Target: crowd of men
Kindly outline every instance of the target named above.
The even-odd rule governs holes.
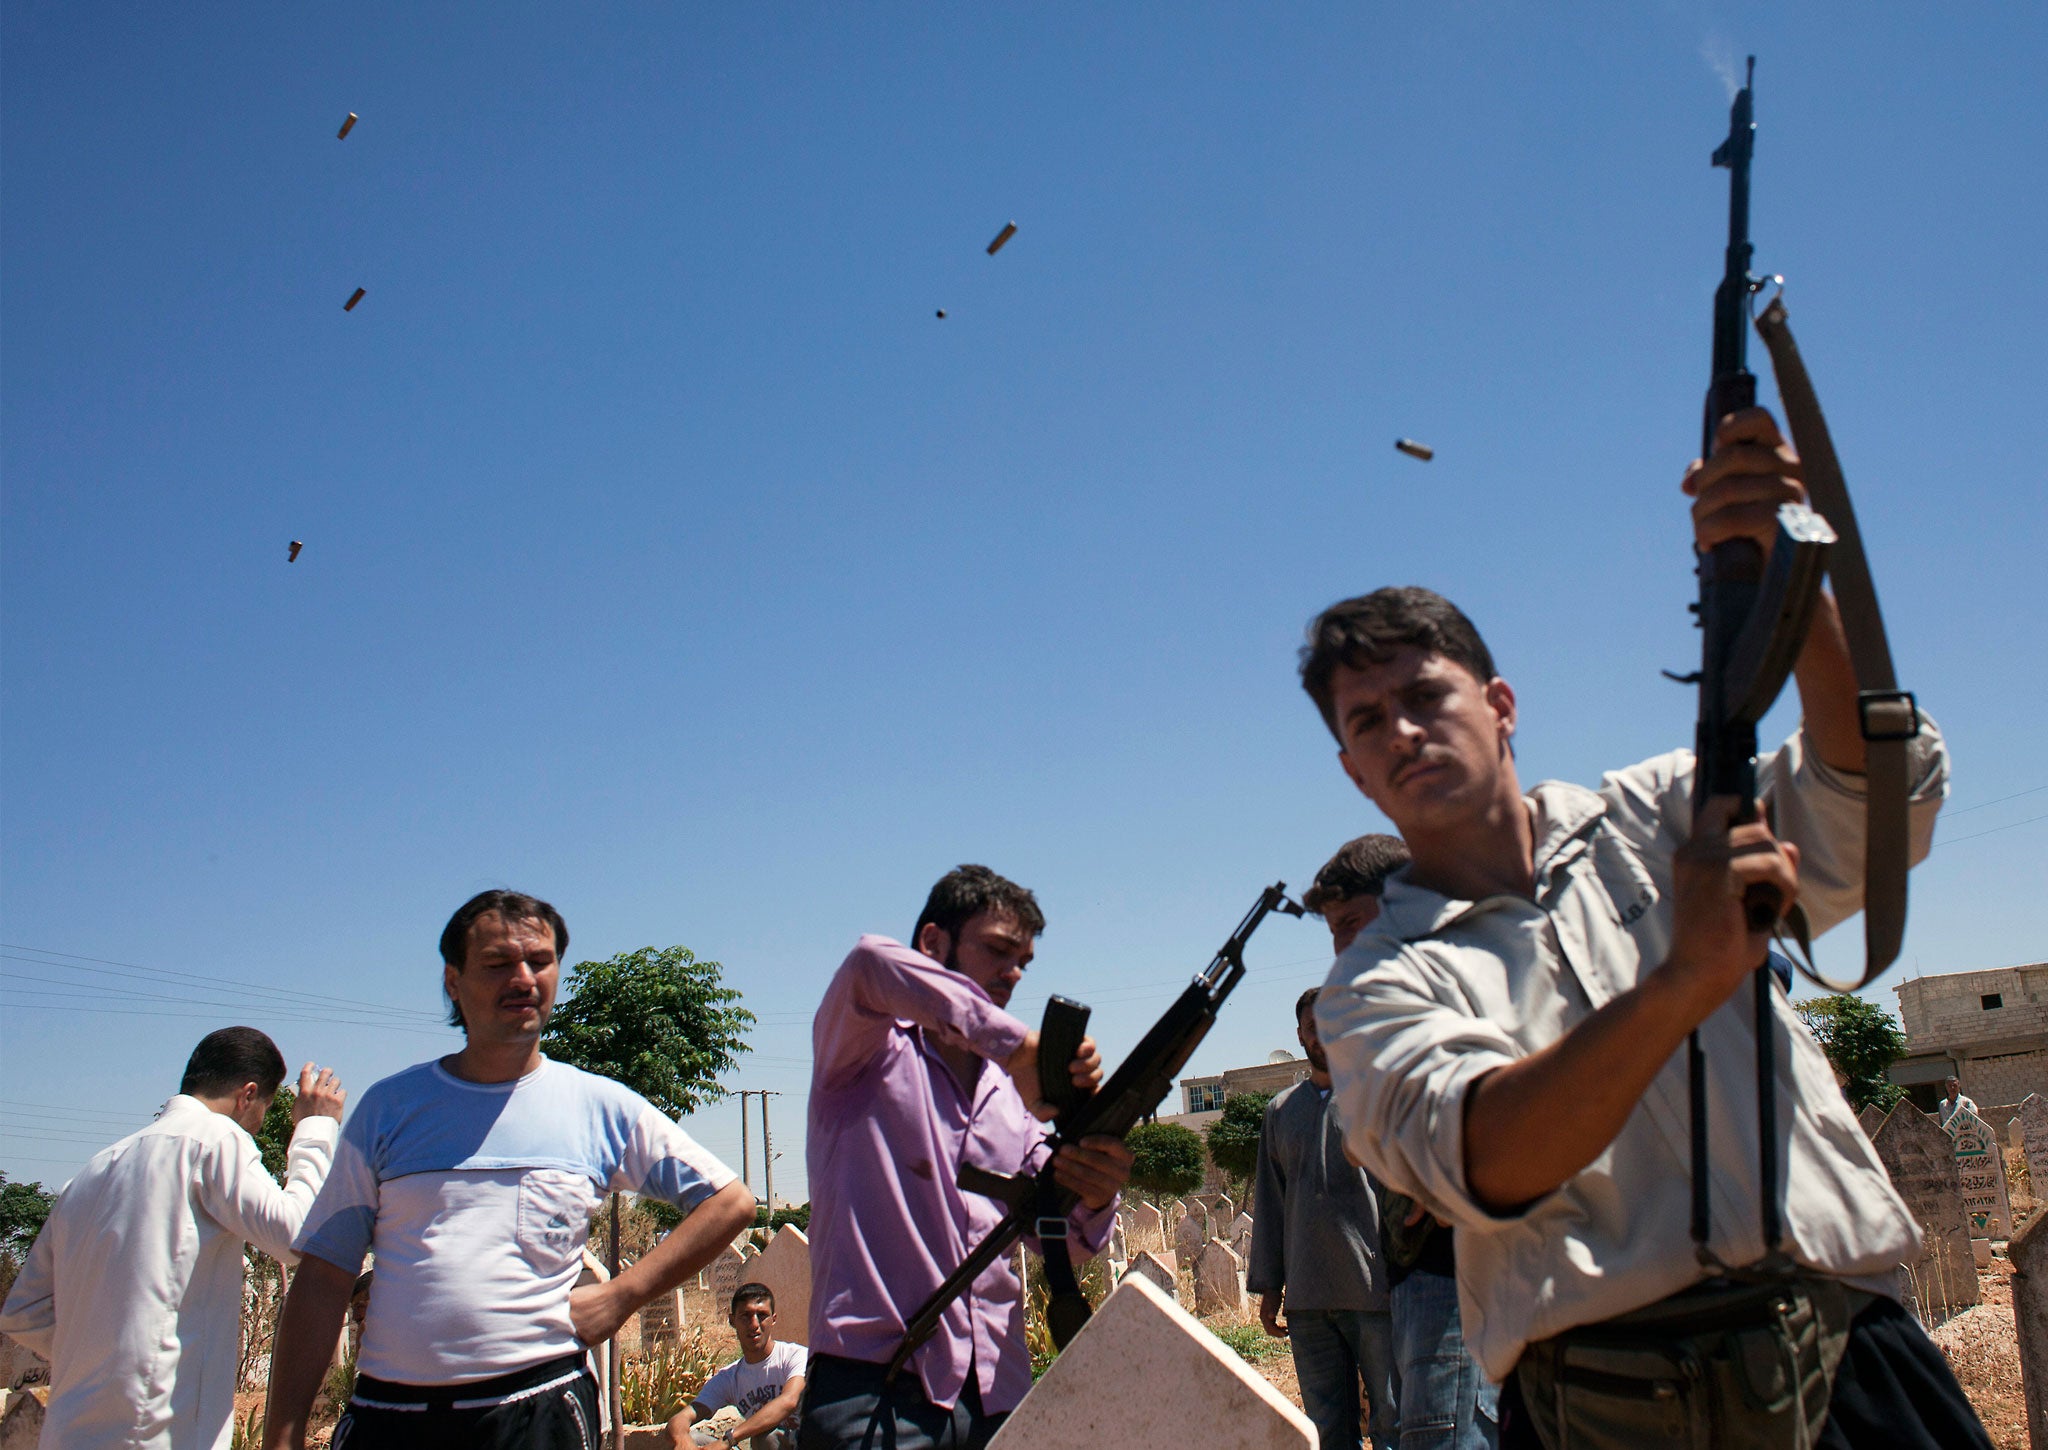
[[[1310,1076],[1269,1104],[1256,1174],[1250,1279],[1268,1329],[1288,1337],[1322,1446],[1416,1446],[1989,1446],[1945,1361],[1900,1302],[1899,1271],[1921,1236],[1780,987],[1768,1001],[1778,1023],[1779,1243],[1763,1235],[1750,982],[1771,941],[1743,897],[1765,885],[1822,931],[1861,908],[1863,746],[1855,683],[1833,606],[1825,598],[1796,667],[1801,726],[1757,766],[1764,811],[1693,797],[1693,756],[1680,750],[1608,773],[1597,788],[1518,780],[1516,695],[1466,615],[1429,590],[1393,587],[1335,604],[1311,623],[1299,668],[1348,778],[1400,832],[1349,843],[1307,894],[1333,935],[1333,969],[1294,1009]],[[333,1431],[333,1450],[594,1447],[600,1418],[588,1353],[644,1304],[702,1269],[755,1219],[755,1202],[733,1173],[635,1092],[541,1054],[570,935],[560,912],[535,896],[493,890],[464,903],[441,933],[442,982],[463,1049],[372,1084],[347,1117],[332,1073],[303,1069],[285,1184],[270,1179],[251,1139],[286,1071],[275,1045],[247,1027],[209,1034],[159,1120],[96,1156],[63,1192],[0,1314],[0,1328],[53,1360],[45,1446],[224,1450],[230,1439],[245,1242],[296,1265],[272,1352],[264,1446],[298,1450],[367,1255],[376,1260],[354,1390]],[[1011,1259],[997,1257],[897,1374],[889,1370],[910,1317],[1003,1215],[1000,1204],[958,1186],[961,1168],[1034,1174],[1049,1156],[1038,1032],[1006,1010],[1046,923],[1033,893],[984,867],[961,866],[934,885],[907,943],[863,935],[833,976],[815,1016],[808,1135],[813,1280],[804,1343],[777,1337],[772,1293],[745,1284],[726,1305],[742,1354],[669,1423],[670,1439],[844,1450],[953,1450],[986,1444],[1032,1385],[1022,1287]],[[1797,464],[1764,411],[1734,413],[1685,480],[1699,546],[1746,536],[1770,549],[1777,505],[1801,497]],[[1122,1139],[1097,1136],[1059,1147],[1052,1170],[1075,1204],[1032,1245],[1082,1262],[1105,1248],[1134,1160]],[[577,1284],[594,1207],[618,1189],[682,1209],[681,1224],[616,1278]],[[1909,747],[1914,850],[1924,856],[1949,772],[1941,735],[1923,718]],[[1689,1089],[1710,1125],[1703,1224],[1692,1191]],[[1087,1040],[1062,1068],[1079,1088],[1101,1081],[1099,1051]],[[1696,1084],[1680,1048],[1695,1033],[1706,1051]]]

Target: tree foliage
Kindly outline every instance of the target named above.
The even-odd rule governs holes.
[[[1858,1110],[1871,1103],[1888,1112],[1905,1096],[1905,1089],[1889,1081],[1888,1068],[1907,1052],[1907,1038],[1897,1021],[1885,1009],[1854,995],[1836,995],[1810,999],[1795,1006],[1831,1064],[1847,1079],[1843,1089],[1851,1105]]]
[[[295,1127],[292,1115],[295,1102],[295,1091],[288,1087],[280,1087],[254,1137],[267,1171],[281,1183],[285,1177],[289,1148]]]
[[[1250,1180],[1255,1170],[1265,1108],[1273,1095],[1264,1093],[1243,1093],[1226,1099],[1221,1117],[1206,1129],[1209,1156],[1226,1176],[1241,1183]]]
[[[1134,1155],[1130,1184],[1145,1193],[1162,1197],[1176,1197],[1199,1189],[1204,1181],[1206,1166],[1204,1145],[1201,1135],[1181,1124],[1149,1123],[1135,1126],[1124,1139]]]
[[[19,1261],[24,1258],[54,1204],[56,1195],[44,1189],[39,1181],[24,1182],[8,1180],[4,1172],[0,1172],[0,1253]]]
[[[543,1032],[542,1047],[549,1057],[614,1079],[634,1089],[668,1115],[678,1118],[726,1095],[716,1078],[735,1067],[755,1015],[739,1006],[740,993],[723,985],[720,963],[697,960],[687,948],[674,946],[660,950],[650,947],[573,967],[564,995]]]

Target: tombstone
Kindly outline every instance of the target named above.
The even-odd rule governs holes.
[[[2048,1101],[2037,1094],[2030,1094],[2019,1106],[2011,1122],[2011,1135],[2015,1145],[2023,1149],[2036,1200],[2048,1200]]]
[[[15,1391],[35,1385],[47,1385],[50,1381],[50,1367],[49,1362],[9,1336],[0,1333],[0,1389]]]
[[[1238,1210],[1228,1195],[1224,1194],[1217,1197],[1210,1209],[1210,1217],[1216,1231],[1211,1236],[1216,1236],[1224,1231],[1237,1215]]]
[[[1240,1258],[1248,1261],[1254,1229],[1254,1220],[1248,1213],[1239,1215],[1233,1227],[1231,1246]]]
[[[1202,1250],[1194,1265],[1196,1312],[1203,1316],[1243,1314],[1246,1308],[1243,1260],[1231,1247],[1219,1241],[1211,1241]]]
[[[1140,1202],[1131,1213],[1131,1234],[1128,1241],[1131,1248],[1138,1251],[1160,1251],[1165,1248],[1164,1221],[1159,1209],[1148,1203]]]
[[[1125,1277],[1143,1277],[1158,1287],[1166,1294],[1177,1299],[1178,1291],[1178,1266],[1175,1255],[1170,1252],[1156,1254],[1150,1251],[1143,1251],[1129,1263]]]
[[[687,1322],[683,1289],[678,1288],[655,1296],[638,1312],[639,1340],[643,1352],[659,1344],[677,1342]]]
[[[1919,1306],[1923,1320],[1977,1303],[1978,1285],[1951,1140],[1927,1115],[1906,1105],[1890,1114],[1873,1139],[1873,1148],[1924,1237],[1919,1258],[1907,1266],[1906,1292]]]
[[[736,1249],[729,1247],[720,1252],[709,1267],[710,1289],[714,1315],[721,1320],[728,1318],[732,1296],[744,1279],[745,1256]]]
[[[1193,1263],[1206,1239],[1206,1218],[1198,1209],[1191,1211],[1184,1216],[1177,1227],[1173,1244],[1173,1250],[1182,1262]]]
[[[794,1340],[800,1331],[807,1339],[811,1294],[811,1260],[807,1236],[794,1225],[785,1223],[777,1232],[766,1250],[747,1261],[743,1279],[765,1284],[774,1296],[778,1324],[790,1326],[789,1337]]]
[[[1878,1107],[1875,1103],[1867,1104],[1857,1115],[1858,1123],[1865,1133],[1867,1138],[1874,1138],[1888,1115],[1884,1109]]]
[[[1963,1201],[1974,1238],[2010,1239],[2012,1219],[2006,1181],[2003,1148],[1990,1126],[1965,1108],[1952,1114],[1946,1126],[1953,1143]]]
[[[1143,1272],[1129,1275],[1037,1382],[991,1442],[988,1450],[1072,1450],[1079,1446],[1137,1450],[1315,1450],[1313,1424],[1269,1384],[1260,1373],[1201,1326]]]
[[[0,1450],[36,1450],[41,1437],[49,1391],[47,1386],[32,1386],[9,1395],[4,1415],[0,1415]]]
[[[2048,1446],[2048,1213],[2036,1213],[2010,1242],[2007,1250],[2013,1268],[2010,1281],[2026,1417],[2031,1446]]]

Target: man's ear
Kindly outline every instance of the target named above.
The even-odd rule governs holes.
[[[1485,684],[1484,695],[1487,703],[1496,715],[1501,739],[1505,742],[1513,737],[1518,719],[1515,691],[1508,682],[1497,676]]]
[[[914,945],[915,949],[937,962],[944,963],[950,954],[953,944],[950,935],[934,922],[926,922],[919,928]]]

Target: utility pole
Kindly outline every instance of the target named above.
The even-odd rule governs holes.
[[[741,1090],[739,1094],[741,1101],[742,1135],[742,1185],[751,1193],[751,1174],[749,1144],[750,1140],[747,1101],[751,1090]]]
[[[774,1202],[772,1186],[772,1143],[770,1138],[768,1098],[774,1094],[762,1089],[759,1093],[761,1102],[764,1172],[764,1194],[769,1216],[769,1226],[772,1237]]]

